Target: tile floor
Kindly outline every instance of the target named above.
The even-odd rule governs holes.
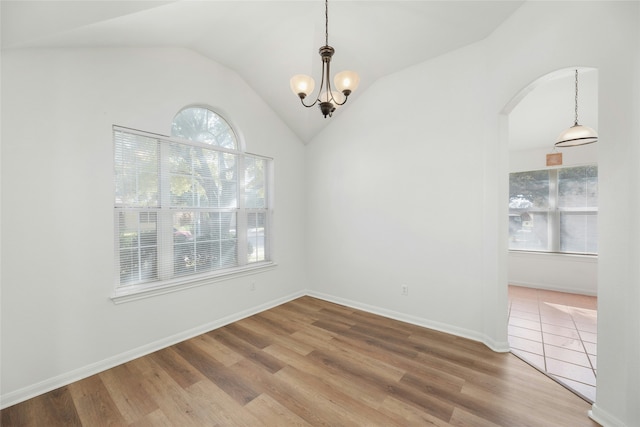
[[[509,286],[509,313],[508,336],[510,346],[513,353],[557,380],[590,402],[595,402],[596,387],[597,298],[593,296],[580,295],[514,286]]]

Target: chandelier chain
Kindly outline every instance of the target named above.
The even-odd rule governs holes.
[[[325,46],[328,46],[328,0],[325,0]]]
[[[578,71],[576,68],[575,73],[575,120],[574,124],[578,126]]]

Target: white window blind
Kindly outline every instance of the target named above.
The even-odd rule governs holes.
[[[270,261],[270,204],[268,187],[271,164],[270,159],[203,142],[166,137],[114,126],[115,203],[116,291],[124,289],[128,291],[210,276],[246,268],[251,265]],[[229,136],[223,135],[228,147]]]

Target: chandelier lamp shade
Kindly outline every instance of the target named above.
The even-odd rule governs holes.
[[[589,144],[597,142],[598,138],[597,132],[593,129],[587,126],[579,125],[578,120],[578,71],[576,68],[575,73],[575,116],[574,125],[562,132],[558,137],[555,147],[571,147]]]
[[[299,74],[292,77],[290,81],[290,85],[292,92],[300,98],[302,105],[309,108],[318,105],[324,117],[331,116],[337,107],[345,104],[350,94],[357,89],[359,82],[359,78],[358,74],[352,71],[343,71],[335,75],[334,82],[336,87],[332,89],[330,77],[330,66],[332,57],[335,52],[334,48],[328,45],[328,0],[325,0],[325,45],[320,47],[319,51],[322,61],[322,71],[320,87],[319,86],[318,95],[312,103],[306,103],[305,99],[314,91],[315,85],[313,78],[307,75]]]

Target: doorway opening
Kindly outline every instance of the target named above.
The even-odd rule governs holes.
[[[591,403],[595,402],[597,367],[597,144],[559,149],[554,148],[556,136],[573,122],[574,106],[574,77],[576,66],[554,72],[539,78],[520,92],[504,110],[508,120],[509,173],[518,177],[520,187],[529,188],[524,179],[547,174],[552,177],[568,175],[579,169],[595,169],[595,175],[583,180],[595,186],[595,191],[584,191],[585,205],[557,203],[568,194],[558,190],[561,181],[549,179],[548,191],[541,187],[541,177],[529,196],[509,195],[510,212],[516,221],[509,219],[508,290],[508,340],[512,353]],[[598,108],[598,69],[578,67],[580,79],[580,95],[579,99],[580,123],[597,129]],[[546,155],[559,152],[563,155],[561,164],[547,165]],[[578,191],[569,195],[575,199],[580,197],[579,177],[572,183]],[[514,197],[527,202],[512,206]],[[575,236],[574,232],[584,233],[584,241]],[[549,196],[547,205],[542,199],[546,191]],[[520,210],[528,214],[525,221]]]

